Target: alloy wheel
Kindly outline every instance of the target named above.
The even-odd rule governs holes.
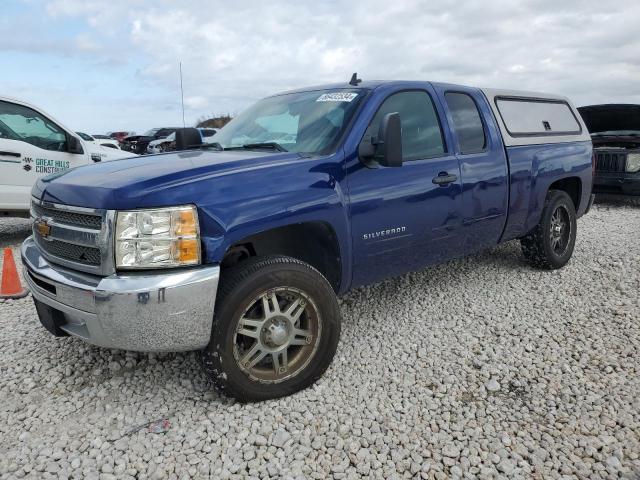
[[[559,205],[554,211],[551,217],[550,226],[550,245],[552,250],[556,255],[561,256],[565,253],[569,245],[571,238],[571,218],[567,208],[563,205]]]
[[[234,356],[239,368],[253,379],[265,383],[278,383],[299,374],[308,365],[317,349],[322,329],[322,322],[318,309],[309,296],[300,290],[287,287],[279,287],[259,294],[251,301],[238,322],[234,339]]]

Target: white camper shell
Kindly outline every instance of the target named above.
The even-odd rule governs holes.
[[[535,92],[483,88],[482,91],[490,105],[501,132],[505,146],[510,147],[537,144],[573,142],[580,141],[591,141],[589,133],[580,115],[568,98],[559,95]]]

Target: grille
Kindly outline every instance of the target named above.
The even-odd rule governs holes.
[[[33,209],[38,217],[45,216],[52,218],[55,222],[99,230],[101,229],[101,217],[97,216],[49,208],[34,204]]]
[[[44,204],[34,198],[31,207],[31,215],[34,221],[33,230],[33,237],[43,254],[51,262],[77,270],[98,275],[110,275],[114,270],[112,262],[102,260],[112,258],[111,231],[112,213],[104,210],[94,210],[45,202]]]
[[[615,172],[625,172],[626,153],[608,152],[597,152],[596,157],[596,171]]]
[[[49,241],[40,241],[38,245],[50,255],[71,261],[87,265],[98,266],[100,265],[100,250],[97,248],[88,247],[55,240]]]

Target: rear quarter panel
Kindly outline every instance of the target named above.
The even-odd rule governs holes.
[[[572,177],[578,178],[581,185],[577,215],[582,216],[587,208],[592,188],[592,145],[590,141],[515,146],[506,148],[509,161],[511,186],[509,205],[509,214],[502,241],[510,240],[525,235],[539,223],[546,195],[551,185],[556,181]]]

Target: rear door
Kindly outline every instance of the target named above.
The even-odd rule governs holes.
[[[25,210],[29,208],[31,187],[39,177],[71,168],[86,163],[86,155],[67,153],[67,132],[41,113],[24,105],[0,99],[0,208],[8,210]]]
[[[502,236],[507,217],[509,194],[509,184],[507,158],[498,130],[486,100],[480,91],[471,87],[436,87],[440,98],[447,108],[447,116],[455,142],[453,147],[460,165],[462,192],[462,226],[461,233],[464,243],[464,253],[469,253],[497,244]]]
[[[379,100],[379,105],[363,136],[376,135],[382,118],[388,113],[399,112],[402,128],[403,165],[399,167],[367,168],[357,158],[349,168],[348,176],[354,261],[353,270],[353,285],[364,284],[425,266],[458,255],[461,245],[459,238],[460,184],[458,162],[454,154],[449,152],[440,108],[429,84],[422,84],[422,88],[391,92]]]

